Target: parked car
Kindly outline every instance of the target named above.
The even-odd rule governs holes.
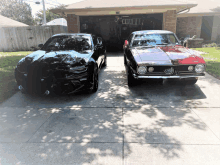
[[[91,92],[96,92],[98,88],[98,73],[101,67],[106,65],[107,62],[106,57],[106,52],[105,47],[102,42],[102,38],[94,35],[81,33],[76,33],[74,34],[68,33],[66,34],[57,34],[48,39],[45,44],[39,44],[40,50],[34,52],[21,59],[18,63],[15,69],[15,76],[19,89],[23,92],[39,94],[43,94],[47,95],[53,92],[60,94],[67,94],[75,92],[84,89]]]
[[[206,64],[203,58],[199,54],[192,50],[187,48],[183,47],[177,37],[173,32],[162,30],[147,30],[145,31],[136,31],[130,34],[124,45],[124,63],[126,67],[128,86],[132,86],[136,84],[136,79],[150,79],[148,78],[157,79],[183,79],[189,84],[196,84],[198,77],[203,76],[206,68]]]

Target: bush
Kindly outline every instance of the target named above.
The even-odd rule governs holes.
[[[220,44],[220,35],[218,35],[216,39],[216,43]]]
[[[216,47],[220,46],[216,43],[211,43],[207,44],[205,44],[201,47]]]

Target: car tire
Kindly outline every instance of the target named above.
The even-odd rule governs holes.
[[[105,54],[104,62],[102,66],[103,67],[107,66],[107,58]]]
[[[137,81],[132,75],[131,70],[127,67],[126,66],[127,70],[126,68],[127,72],[127,82],[129,87],[132,87],[136,85]]]
[[[124,56],[124,65],[127,65],[127,63],[125,55]]]
[[[93,80],[92,84],[93,83],[91,88],[90,89],[90,93],[95,93],[98,89],[99,82],[98,77],[98,70],[96,69],[94,69],[93,75],[92,78],[92,82]]]

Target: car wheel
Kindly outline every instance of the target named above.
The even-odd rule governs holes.
[[[104,64],[103,62],[102,68],[103,67],[107,66],[107,58],[105,54]]]
[[[93,93],[95,93],[98,89],[98,83],[99,85],[98,76],[98,72],[95,68],[92,79],[93,82],[91,83],[93,83],[91,89],[90,87],[90,92]]]
[[[127,65],[127,63],[125,55],[124,56],[124,65]]]
[[[127,69],[127,82],[129,87],[132,87],[136,85],[136,81],[137,81],[132,75],[132,74],[129,68],[127,67],[126,71]]]
[[[197,81],[199,79],[193,78],[187,78],[183,80],[184,85],[194,85]]]

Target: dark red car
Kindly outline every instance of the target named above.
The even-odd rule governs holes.
[[[195,84],[200,76],[204,76],[204,73],[206,68],[206,64],[203,58],[196,52],[190,49],[183,47],[177,37],[173,32],[162,30],[148,30],[144,31],[136,31],[130,34],[128,40],[125,40],[124,49],[124,63],[126,67],[128,84],[130,86],[135,85],[137,79],[171,79],[183,79],[189,84]]]

